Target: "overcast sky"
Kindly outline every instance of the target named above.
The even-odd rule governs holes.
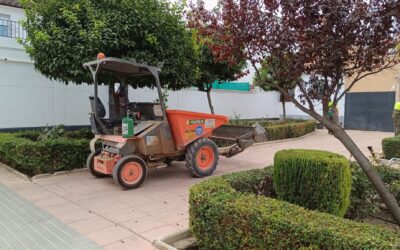
[[[211,9],[215,7],[217,4],[217,0],[204,0],[205,4],[207,9]]]

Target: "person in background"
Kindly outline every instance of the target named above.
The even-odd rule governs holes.
[[[395,136],[400,136],[400,102],[396,102],[394,108],[392,116],[394,122],[394,126]]]
[[[328,113],[327,111],[328,118],[330,121],[338,125],[339,125],[339,111],[337,107],[333,105],[333,101],[330,101],[328,104]],[[330,134],[331,134],[330,130],[329,133]]]

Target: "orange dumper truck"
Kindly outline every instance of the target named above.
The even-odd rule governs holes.
[[[97,177],[112,176],[115,183],[126,189],[138,188],[145,180],[148,168],[163,166],[174,161],[186,161],[187,168],[192,176],[201,177],[212,175],[217,166],[220,155],[230,157],[239,153],[254,143],[266,140],[265,131],[259,125],[252,127],[227,125],[229,119],[224,116],[178,110],[165,110],[161,86],[159,78],[160,68],[127,60],[102,56],[97,60],[85,63],[84,67],[89,69],[92,74],[94,85],[94,96],[90,96],[91,106],[90,120],[92,131],[95,135],[90,144],[91,152],[87,160],[87,166],[91,174]],[[159,99],[159,103],[140,102],[128,102],[128,88],[126,81],[129,77],[153,76]],[[112,103],[117,115],[113,114],[112,118],[105,119],[106,110],[98,96],[98,84],[97,80],[100,73],[112,74],[120,81],[121,87],[113,95]],[[218,148],[213,140],[229,141],[230,146],[222,148]]]

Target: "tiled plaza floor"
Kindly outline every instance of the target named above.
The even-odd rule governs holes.
[[[87,238],[71,228],[67,226],[60,221],[24,199],[14,192],[5,187],[4,185],[0,184],[0,249],[27,249],[31,250],[42,249],[83,249],[101,249]]]
[[[191,178],[186,171],[184,163],[176,162],[170,167],[149,171],[146,181],[139,189],[124,191],[114,184],[112,178],[106,178],[96,179],[86,172],[55,176],[41,179],[37,179],[31,182],[22,180],[0,168],[0,182],[37,206],[37,211],[43,210],[57,218],[65,224],[79,232],[84,236],[106,249],[154,249],[151,244],[155,238],[165,235],[188,226],[188,194],[190,186],[202,179]],[[325,130],[320,130],[315,133],[298,140],[275,142],[254,146],[248,149],[243,153],[228,159],[221,157],[215,175],[255,168],[260,168],[272,164],[274,153],[282,149],[295,148],[317,149],[333,151],[349,157],[350,155],[343,145]],[[381,151],[381,139],[392,135],[391,133],[375,132],[349,131],[350,135],[366,154],[368,154],[367,146],[373,146],[376,151]],[[10,242],[14,243],[17,239],[9,238]]]

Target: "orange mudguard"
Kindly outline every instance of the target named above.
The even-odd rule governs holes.
[[[228,117],[220,115],[215,115],[203,113],[193,112],[178,110],[166,110],[167,116],[175,143],[178,150],[184,149],[187,145],[201,137],[207,137],[211,136],[213,130],[225,124],[229,121]]]

